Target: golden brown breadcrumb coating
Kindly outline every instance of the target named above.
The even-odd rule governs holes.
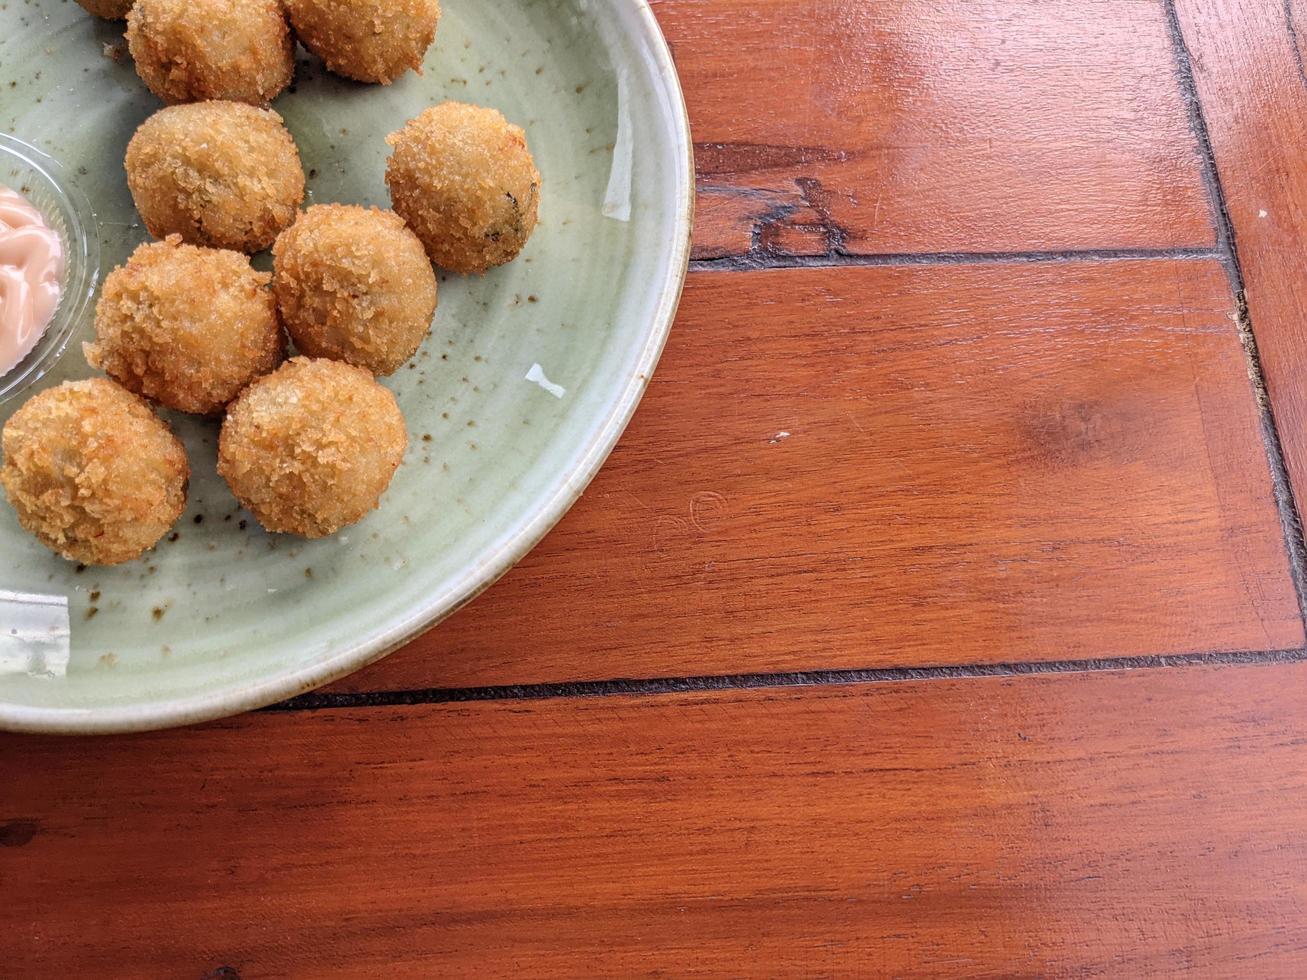
[[[540,180],[521,128],[508,123],[498,111],[456,102],[446,102],[426,110],[386,140],[395,149],[387,164],[386,179],[395,209],[419,237],[435,265],[457,272],[479,273],[512,260],[520,251],[536,226]]]
[[[293,73],[293,42],[279,0],[136,0],[128,16],[127,40],[139,76],[156,96],[170,104],[213,99],[225,99],[260,105],[268,103],[290,83]]]
[[[218,469],[235,496],[267,530],[318,538],[357,521],[376,507],[401,461],[407,444],[405,422],[393,395],[365,370],[340,361],[295,357],[272,374],[251,385],[229,409],[220,434]]]
[[[322,205],[308,208],[291,228],[279,235],[273,250],[275,265],[273,285],[283,323],[301,354],[345,360],[379,375],[390,375],[413,355],[429,330],[438,299],[435,274],[420,242],[394,212],[346,205]]]
[[[434,39],[440,14],[439,0],[283,0],[287,15],[297,37],[304,46],[323,59],[330,71],[360,81],[388,84],[410,69],[420,72],[424,55]]]
[[[64,558],[88,564],[113,565],[134,559],[151,547],[175,523],[185,507],[189,468],[182,444],[144,402],[110,380],[100,378],[64,383],[32,397],[7,421],[2,436],[4,459],[0,472],[0,482],[23,527]]]
[[[92,14],[105,19],[116,20],[124,19],[132,6],[133,0],[77,0],[80,6]]]
[[[292,223],[304,196],[305,180],[298,151],[280,116],[273,111],[231,101],[212,101],[166,107],[141,124],[128,146],[125,163],[128,185],[150,235],[161,239],[175,233],[188,243],[255,253],[270,246],[278,234]]]
[[[130,390],[169,407],[196,414],[218,413],[254,379],[273,370],[285,357],[285,339],[278,322],[268,274],[255,271],[242,253],[184,245],[176,235],[166,241],[141,245],[126,263],[107,276],[96,311],[96,342],[84,345],[87,359]]]

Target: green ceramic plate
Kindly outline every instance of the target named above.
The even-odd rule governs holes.
[[[493,106],[524,127],[544,181],[540,225],[519,260],[482,278],[443,277],[433,331],[414,361],[388,380],[408,418],[410,450],[378,512],[336,536],[313,542],[265,534],[237,504],[214,471],[216,424],[167,415],[188,447],[193,471],[189,506],[172,537],[137,562],[111,569],[79,568],[50,554],[21,530],[8,504],[0,504],[0,728],[89,733],[165,727],[231,714],[305,691],[379,658],[479,593],[526,553],[578,497],[625,427],[655,366],[675,310],[687,262],[693,186],[690,138],[674,67],[646,0],[448,0],[422,77],[410,74],[390,87],[364,86],[332,77],[301,53],[297,82],[274,103],[300,145],[312,201],[386,205],[384,136],[430,103],[450,98]],[[99,215],[102,269],[117,266],[145,236],[127,191],[121,160],[132,132],[159,104],[135,77],[118,25],[95,20],[67,0],[31,0],[0,6],[0,129],[47,151],[74,173]],[[80,352],[88,321],[42,386],[91,374]],[[70,636],[65,642],[58,625],[66,601]],[[0,406],[2,424],[21,399]]]

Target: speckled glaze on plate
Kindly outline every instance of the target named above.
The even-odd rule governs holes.
[[[448,0],[423,76],[409,74],[388,88],[335,79],[300,51],[296,83],[274,103],[301,147],[312,201],[386,205],[384,136],[426,106],[448,97],[493,106],[524,127],[544,181],[540,225],[520,259],[479,279],[442,275],[434,330],[414,360],[388,380],[408,419],[410,451],[379,511],[336,536],[313,542],[267,534],[237,504],[213,470],[217,424],[165,413],[188,447],[193,471],[189,507],[171,536],[139,561],[112,569],[80,568],[52,555],[20,529],[11,508],[0,503],[0,592],[39,594],[68,602],[71,639],[67,663],[42,674],[17,666],[16,627],[0,622],[0,729],[78,733],[154,729],[228,715],[305,691],[379,658],[476,595],[526,553],[578,497],[618,438],[648,382],[675,312],[688,256],[693,184],[689,131],[672,62],[646,0]],[[115,267],[146,237],[132,205],[121,166],[126,143],[139,123],[160,106],[135,76],[118,25],[95,20],[66,0],[13,0],[0,10],[0,129],[36,145],[68,165],[99,214],[103,269]],[[91,374],[79,350],[92,327],[87,321],[42,387]],[[540,373],[566,391],[561,398],[527,375]],[[19,406],[0,405],[0,425]]]

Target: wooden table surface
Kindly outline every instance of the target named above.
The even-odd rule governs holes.
[[[667,352],[633,424],[585,497],[536,551],[479,601],[379,665],[280,707],[188,730],[96,740],[0,737],[0,976],[183,977],[529,975],[1307,976],[1307,663],[1301,502],[1307,489],[1307,0],[653,0],[686,86],[699,170],[695,259]]]

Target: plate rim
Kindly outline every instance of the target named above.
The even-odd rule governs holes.
[[[677,228],[650,329],[629,380],[583,452],[580,462],[564,479],[557,491],[535,510],[519,533],[463,572],[443,595],[423,605],[414,617],[402,621],[370,643],[354,644],[311,663],[217,692],[138,703],[87,708],[41,707],[0,701],[0,731],[37,734],[74,735],[114,734],[166,729],[225,718],[302,695],[382,659],[430,629],[478,597],[522,559],[546,536],[582,495],[617,444],[644,395],[670,333],[684,287],[690,259],[695,199],[695,173],[693,144],[683,90],[669,46],[647,0],[630,0],[638,23],[638,37],[646,43],[669,103],[673,144],[685,169],[672,209]]]

